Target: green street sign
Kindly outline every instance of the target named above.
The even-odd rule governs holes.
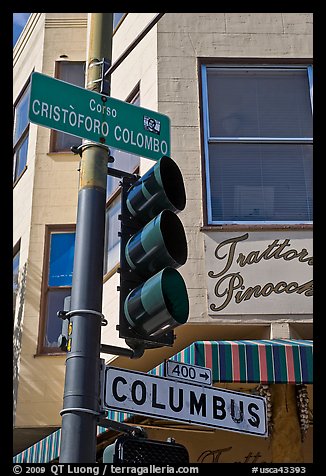
[[[170,155],[170,121],[169,117],[154,111],[133,105],[65,82],[34,71],[32,75],[29,111],[29,118],[30,122],[109,146],[154,160],[158,160],[165,155]]]

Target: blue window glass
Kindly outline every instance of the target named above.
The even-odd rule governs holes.
[[[14,120],[13,143],[13,181],[15,182],[20,176],[24,170],[27,163],[28,142],[29,134],[29,129],[28,110],[30,94],[30,85],[28,85],[21,97],[15,106],[14,111]]]
[[[47,285],[45,309],[45,317],[43,339],[41,346],[41,352],[51,353],[58,352],[58,338],[61,332],[62,322],[57,316],[57,312],[64,309],[64,299],[71,294],[74,255],[75,239],[75,232],[50,232],[49,266],[49,272],[47,278]]]
[[[48,283],[50,287],[57,286],[72,286],[72,277],[74,253],[75,237],[75,233],[53,233],[51,236],[50,259],[49,274],[49,279]]]
[[[14,144],[16,144],[19,139],[22,135],[28,124],[28,110],[30,94],[30,84],[28,86],[20,99],[17,104],[15,108],[14,115]]]
[[[113,16],[113,28],[117,28],[116,27],[122,18],[125,13],[114,13]]]

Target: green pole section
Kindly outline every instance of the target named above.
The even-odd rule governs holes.
[[[62,416],[62,426],[60,456],[60,463],[96,463],[96,438],[97,420],[99,413],[101,314],[102,302],[103,268],[106,191],[108,150],[99,144],[84,141],[81,156],[81,166],[78,201],[75,249],[71,300],[70,321],[72,325],[71,346],[66,358],[66,369]],[[111,59],[113,13],[88,13],[87,61],[86,88],[101,92],[101,68],[98,64],[103,58]]]

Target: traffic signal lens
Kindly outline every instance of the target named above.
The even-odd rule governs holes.
[[[166,266],[177,268],[183,265],[187,259],[187,245],[186,238],[183,226],[179,218],[174,213],[169,210],[165,210],[152,220],[139,232],[130,238],[126,246],[125,255],[128,263],[132,270],[137,270],[137,273],[145,278],[151,276]]]
[[[164,156],[160,162],[160,174],[162,185],[165,191],[165,193],[171,205],[175,210],[176,212],[181,211],[185,208],[186,202],[186,197],[182,174],[179,168],[176,164],[170,157]]]
[[[132,328],[138,333],[153,336],[165,333],[186,322],[189,314],[189,302],[186,287],[183,279],[179,272],[174,269],[168,267],[153,276],[144,283],[133,290],[127,297],[125,301],[124,308],[126,318]]]
[[[178,272],[171,268],[165,268],[162,277],[162,286],[163,294],[167,309],[171,315],[178,325],[184,324],[187,320],[189,312],[189,304],[187,292],[185,284],[183,279]]]
[[[138,221],[143,224],[148,222],[164,209],[168,209],[174,212],[178,212],[184,209],[186,204],[186,198],[184,185],[182,175],[180,170],[173,160],[167,156],[163,156],[143,177],[134,184],[128,193],[127,207],[132,216],[137,218]]]

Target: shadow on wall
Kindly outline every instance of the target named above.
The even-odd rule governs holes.
[[[17,317],[16,321],[14,325],[13,336],[13,417],[15,422],[16,409],[17,401],[18,383],[19,367],[19,361],[21,349],[22,329],[23,310],[24,306],[26,285],[27,263],[23,265],[18,284],[17,294],[18,308]]]

